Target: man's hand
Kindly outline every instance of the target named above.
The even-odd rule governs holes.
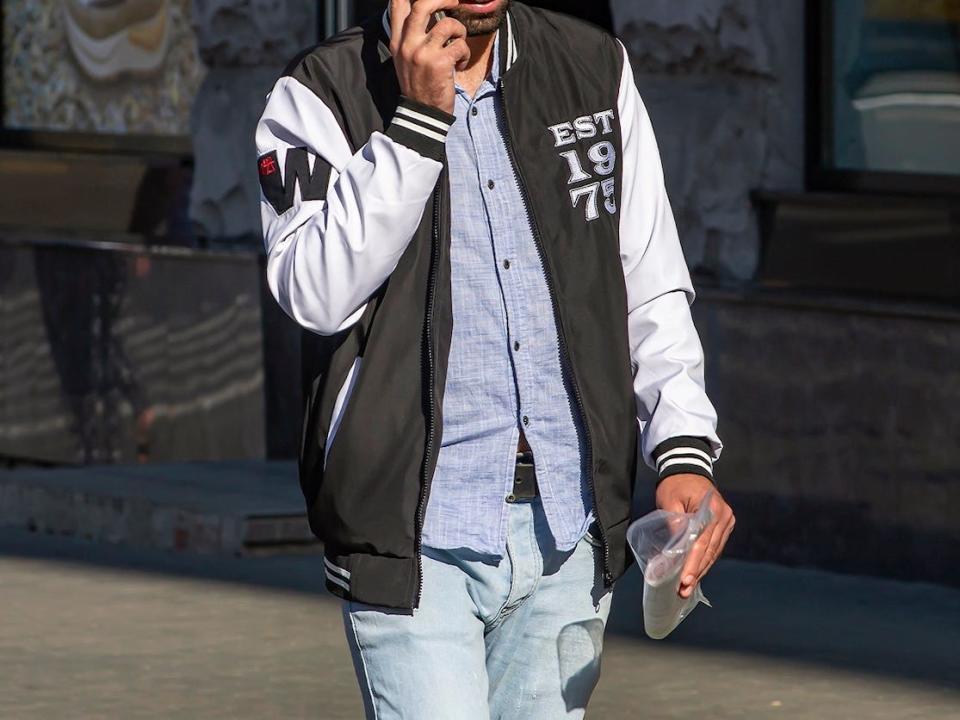
[[[696,586],[720,556],[735,525],[735,520],[732,510],[709,479],[695,474],[676,474],[661,480],[656,492],[656,504],[659,509],[672,512],[696,513],[708,492],[713,491],[711,506],[713,520],[695,542],[681,574],[680,597],[689,598]]]
[[[456,8],[459,4],[457,0],[391,0],[391,48],[402,94],[411,99],[452,114],[454,110],[455,94],[454,76],[456,71],[464,69],[469,61],[471,53],[465,39],[467,34],[465,26],[454,18],[444,18],[427,32],[432,15],[438,11]]]

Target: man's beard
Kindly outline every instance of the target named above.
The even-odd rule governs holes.
[[[505,0],[495,12],[482,15],[465,11],[459,9],[447,11],[448,15],[464,24],[470,37],[486,35],[496,32],[502,24],[506,16],[511,0]]]

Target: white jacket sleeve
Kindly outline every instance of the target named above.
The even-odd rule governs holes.
[[[269,288],[283,309],[303,327],[326,336],[346,329],[359,320],[369,298],[390,276],[415,233],[441,172],[444,143],[454,117],[403,98],[387,134],[375,132],[358,152],[354,153],[332,112],[314,92],[292,76],[279,79],[270,95],[256,131],[263,235],[267,254],[267,276]]]
[[[629,339],[643,458],[662,478],[681,472],[691,472],[713,478],[713,465],[723,447],[716,433],[717,414],[705,391],[703,350],[689,310],[695,295],[666,191],[661,161],[651,122],[636,85],[628,55],[624,49],[624,68],[618,102],[623,135],[624,167],[620,225],[621,256],[627,289]]]

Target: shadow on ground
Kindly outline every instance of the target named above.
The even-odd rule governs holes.
[[[753,655],[927,683],[944,688],[960,689],[960,590],[927,584],[899,582],[731,560],[721,561],[703,585],[715,607],[700,606],[666,642],[678,650],[683,647]],[[241,584],[322,596],[326,594],[318,556],[278,556],[263,558],[216,557],[125,548],[61,537],[6,530],[0,532],[0,556],[90,565],[135,573],[151,573]],[[642,588],[635,568],[618,585],[608,633],[645,643],[655,643],[642,634]]]

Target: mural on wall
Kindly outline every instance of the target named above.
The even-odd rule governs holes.
[[[259,184],[256,172],[254,137],[256,125],[263,110],[266,96],[288,62],[298,53],[317,41],[317,4],[300,0],[194,0],[194,20],[201,57],[210,69],[198,93],[191,120],[195,165],[189,212],[196,232],[210,241],[260,245]]]
[[[803,187],[804,137],[804,8],[802,0],[784,0],[774,3],[757,0],[703,0],[696,2],[611,0],[615,30],[629,50],[640,90],[658,135],[668,189],[689,265],[700,272],[736,282],[753,276],[759,260],[759,228],[750,192],[758,189],[797,190]]]
[[[199,55],[191,18],[191,0],[3,0],[3,125],[12,129],[120,134],[188,135],[191,106],[206,72]]]

